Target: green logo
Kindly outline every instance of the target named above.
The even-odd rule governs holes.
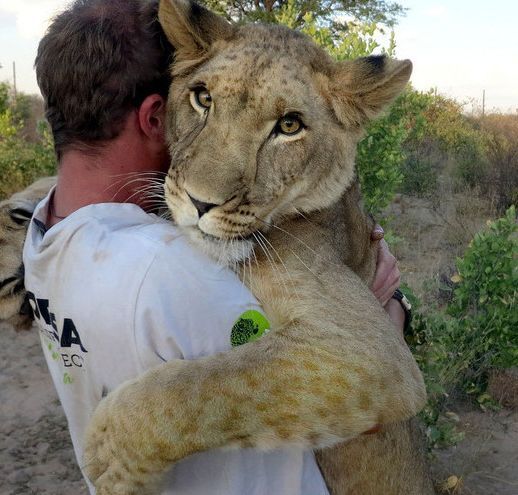
[[[231,333],[231,345],[234,347],[250,342],[254,341],[258,339],[270,330],[270,324],[263,314],[255,310],[250,310],[243,313],[234,324]]]
[[[52,359],[56,361],[59,359],[59,355],[55,350],[54,352],[53,344],[49,342],[47,345],[47,347],[51,354]]]
[[[73,379],[70,375],[69,373],[64,373],[63,379],[63,383],[66,385],[68,385],[72,384],[74,380]]]

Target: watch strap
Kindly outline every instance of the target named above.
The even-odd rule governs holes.
[[[404,329],[404,335],[408,335],[410,331],[410,327],[412,319],[412,306],[410,302],[400,289],[396,289],[392,297],[392,298],[397,300],[400,304],[405,314]]]

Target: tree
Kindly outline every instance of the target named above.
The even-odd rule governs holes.
[[[307,14],[311,14],[319,23],[341,32],[345,26],[337,21],[337,18],[344,16],[356,18],[359,22],[374,22],[390,26],[394,25],[398,17],[404,14],[405,9],[396,2],[381,0],[203,0],[208,7],[224,16],[228,19],[236,22],[257,21],[278,23],[288,8],[297,12],[294,24],[290,27],[301,30],[305,27]]]

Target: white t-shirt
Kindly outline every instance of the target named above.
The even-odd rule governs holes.
[[[25,281],[38,326],[47,363],[66,415],[77,459],[81,466],[85,428],[96,406],[103,396],[123,382],[137,376],[152,367],[172,359],[193,359],[231,349],[231,329],[245,312],[262,310],[253,296],[232,272],[220,267],[188,244],[176,227],[154,215],[147,214],[136,205],[111,203],[92,205],[80,209],[47,231],[44,226],[48,204],[48,197],[37,208],[29,229],[24,249]],[[312,453],[294,448],[266,452],[251,449],[207,451],[188,457],[177,464],[167,473],[163,495],[329,495]],[[92,495],[96,491],[89,484]]]

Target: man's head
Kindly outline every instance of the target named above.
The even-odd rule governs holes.
[[[58,157],[69,148],[90,151],[117,137],[122,130],[129,112],[139,107],[148,95],[157,94],[166,97],[170,81],[169,68],[172,50],[163,33],[157,19],[158,0],[75,0],[71,6],[55,18],[40,43],[35,64],[38,82],[46,104],[46,115],[53,132]]]

